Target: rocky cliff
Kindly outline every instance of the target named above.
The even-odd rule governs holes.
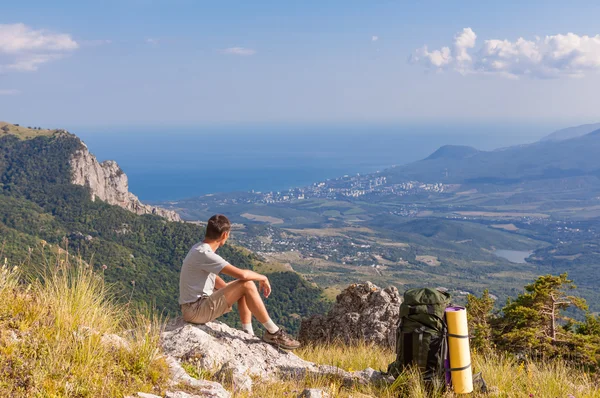
[[[139,215],[148,214],[154,214],[165,218],[170,221],[181,221],[180,216],[176,212],[148,205],[141,203],[137,196],[129,192],[128,181],[127,175],[123,172],[116,162],[108,160],[100,163],[93,154],[90,153],[86,145],[82,143],[82,148],[74,153],[70,161],[72,172],[72,184],[90,187],[92,200],[99,199],[113,205],[117,205]]]
[[[381,289],[370,282],[362,284],[353,284],[340,293],[336,299],[336,303],[327,315],[316,315],[302,321],[299,338],[303,343],[320,342],[329,342],[339,340],[349,343],[355,341],[364,340],[384,346],[395,347],[395,334],[399,317],[399,310],[402,299],[396,287]]]

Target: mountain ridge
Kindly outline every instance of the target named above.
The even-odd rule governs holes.
[[[588,134],[593,131],[600,129],[600,123],[594,123],[590,124],[586,124],[577,126],[569,127],[556,131],[542,138],[540,142],[554,141],[556,142],[579,137]]]
[[[559,141],[547,140],[527,145],[514,146],[492,151],[480,151],[467,147],[443,146],[427,158],[409,164],[388,169],[383,172],[392,182],[412,180],[461,184],[467,183],[504,180],[511,181],[552,178],[553,174],[557,177],[565,176],[596,176],[600,167],[600,161],[597,156],[600,150],[600,130],[596,129],[583,135]]]
[[[97,198],[110,204],[119,206],[138,215],[149,214],[157,215],[171,221],[182,221],[179,215],[174,211],[165,209],[155,206],[143,204],[138,197],[129,191],[128,177],[115,161],[109,160],[100,163],[80,138],[64,129],[46,129],[25,127],[5,122],[0,122],[0,137],[13,136],[21,140],[31,140],[41,137],[71,137],[79,142],[79,148],[73,152],[69,162],[71,169],[71,183],[76,185],[85,186],[90,190],[90,196],[93,202]]]
[[[444,145],[437,150],[426,158],[425,160],[430,160],[443,158],[446,159],[459,159],[474,155],[481,152],[475,148],[470,146],[454,145]]]

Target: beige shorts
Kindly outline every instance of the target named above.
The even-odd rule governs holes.
[[[212,295],[207,297],[202,297],[195,302],[181,305],[181,308],[184,320],[191,323],[202,324],[213,321],[220,316],[231,311],[232,307],[228,305],[224,293],[224,289],[221,289],[214,291]]]

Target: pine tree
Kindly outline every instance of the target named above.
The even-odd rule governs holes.
[[[577,327],[576,330],[578,334],[593,336],[597,336],[600,337],[600,316],[595,316],[591,314],[587,314],[585,322],[580,323]]]
[[[573,349],[580,345],[576,340],[575,334],[560,325],[574,320],[564,315],[564,311],[571,307],[586,310],[587,306],[584,299],[568,294],[568,291],[576,288],[572,281],[567,278],[567,273],[557,276],[549,275],[541,276],[533,283],[525,286],[525,292],[521,294],[513,301],[509,300],[503,310],[503,316],[494,321],[495,339],[499,346],[505,350],[529,354],[533,356],[561,356],[566,357],[574,354]]]

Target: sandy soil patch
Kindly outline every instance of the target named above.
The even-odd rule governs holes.
[[[477,189],[471,189],[471,190],[459,192],[456,193],[456,195],[467,195],[474,194],[478,192]]]
[[[520,229],[513,224],[511,223],[509,224],[494,224],[490,226],[493,228],[500,229],[508,231],[516,231]]]
[[[327,299],[332,302],[335,302],[336,300],[337,295],[341,293],[342,289],[341,287],[335,286],[330,286],[323,289],[323,296]]]
[[[276,217],[268,216],[257,215],[249,213],[245,213],[240,216],[253,221],[263,222],[273,224],[283,224],[285,220]]]
[[[538,218],[549,218],[549,215],[541,213],[529,213],[507,212],[491,212],[469,211],[462,211],[454,213],[462,216],[481,217],[511,218],[531,217]]]
[[[328,236],[326,237],[337,236],[344,236],[339,229],[325,228],[321,229],[314,228],[306,229],[284,229],[287,231],[294,234],[303,235],[316,236],[323,237]]]
[[[567,260],[571,261],[576,259],[580,257],[581,257],[582,254],[580,253],[578,254],[567,256],[553,256],[554,258],[559,259]]]
[[[390,241],[391,240],[377,240],[376,243],[382,246],[406,248],[410,246],[406,243]]]
[[[302,235],[321,236],[347,236],[346,234],[351,232],[354,233],[362,233],[366,235],[370,235],[375,234],[373,230],[366,227],[346,227],[342,228],[316,228],[296,229],[290,228],[284,229],[291,233]]]
[[[422,256],[416,256],[416,260],[426,264],[430,266],[438,266],[441,264],[436,256],[424,255]]]
[[[417,217],[427,217],[432,215],[433,213],[433,211],[429,210],[424,210],[426,211],[422,211],[418,213],[417,212]]]

